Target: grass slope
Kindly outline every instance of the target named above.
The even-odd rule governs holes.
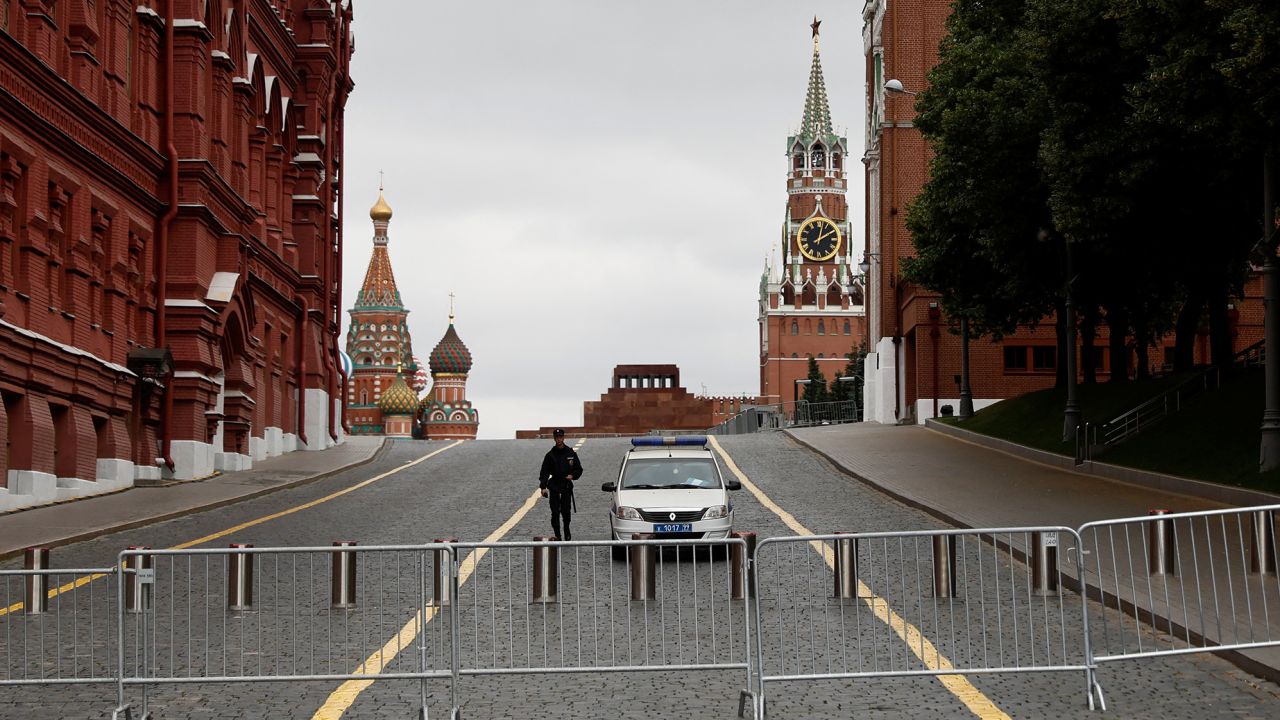
[[[1258,474],[1259,428],[1263,410],[1263,375],[1260,369],[1224,377],[1221,389],[1202,392],[1183,402],[1183,409],[1149,430],[1097,457],[1098,461],[1219,483],[1280,492],[1280,471]],[[960,427],[1066,456],[1074,454],[1074,444],[1061,442],[1065,390],[1051,389],[1009,399],[979,412]],[[1107,384],[1080,386],[1080,401],[1085,421],[1101,423],[1176,385],[1190,376],[1184,374],[1114,386]]]

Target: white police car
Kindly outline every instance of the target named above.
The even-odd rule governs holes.
[[[610,514],[612,538],[620,540],[631,539],[633,533],[653,533],[662,539],[718,539],[727,537],[732,529],[733,508],[726,491],[741,489],[738,480],[723,480],[717,461],[704,436],[632,438],[632,446],[622,461],[618,481],[602,483],[602,491],[614,493]],[[620,559],[625,553],[625,548],[614,548],[614,557]]]

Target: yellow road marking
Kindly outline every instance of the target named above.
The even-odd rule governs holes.
[[[400,650],[410,646],[422,628],[438,614],[435,606],[420,610],[401,628],[398,633],[379,650],[372,654],[354,670],[352,674],[377,675],[387,663],[393,660]],[[373,684],[374,680],[348,680],[338,687],[312,716],[312,720],[337,720],[348,710],[362,691]],[[482,541],[486,543],[496,542],[506,535],[537,503],[541,496],[541,490],[536,488],[519,509],[498,528]],[[467,582],[477,565],[488,552],[489,548],[476,548],[461,565],[458,572],[458,583],[460,587]]]
[[[885,600],[877,596],[859,578],[858,583],[858,595],[878,619],[893,629],[919,659],[931,670],[954,669],[952,662],[938,650],[924,634],[890,608]],[[984,719],[1010,719],[1005,713],[962,675],[940,675],[936,678],[975,715]],[[775,514],[797,535],[811,535],[815,534],[799,522],[794,516],[777,505],[745,476],[714,436],[707,436],[710,442],[722,457],[726,466],[742,484],[764,506]],[[834,550],[822,541],[813,541],[809,544],[822,556],[828,567],[834,570]]]
[[[461,444],[462,439],[379,475],[312,501],[269,515],[193,540],[167,548],[173,550],[185,549],[200,545],[254,526],[316,506],[340,497],[409,468]],[[47,592],[50,599],[106,576],[103,572],[77,578],[73,581]],[[25,606],[22,601],[0,609],[0,617],[19,611]]]

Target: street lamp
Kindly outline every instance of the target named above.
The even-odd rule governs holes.
[[[813,381],[809,379],[797,379],[794,381],[795,385],[794,404],[798,405],[799,399],[799,387],[802,385],[808,385]]]
[[[901,81],[895,78],[885,82],[884,87],[885,91],[892,94],[904,94],[910,96],[914,96],[918,94],[915,92],[905,90],[905,89]]]
[[[961,379],[959,413],[959,420],[971,419],[974,413],[970,384],[969,363],[969,340],[968,319],[966,315],[960,314],[960,331],[962,343],[961,350]]]
[[[850,376],[841,376],[836,378],[836,381],[840,383],[861,381],[862,377],[859,375],[854,375]],[[853,415],[853,420],[857,423],[860,419],[858,416],[858,403],[856,398],[852,398],[854,412]]]
[[[1077,336],[1076,331],[1076,314],[1074,302],[1074,284],[1075,280],[1074,257],[1075,242],[1069,235],[1066,239],[1066,265],[1067,271],[1065,308],[1066,312],[1066,373],[1067,395],[1064,417],[1063,442],[1074,441],[1081,421],[1081,412],[1077,398],[1076,353]]]

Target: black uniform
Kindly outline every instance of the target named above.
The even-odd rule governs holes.
[[[552,527],[556,537],[571,541],[570,518],[573,500],[573,481],[566,478],[578,479],[582,474],[583,470],[580,460],[573,449],[566,445],[552,447],[544,457],[539,476],[539,488],[548,490],[551,512]],[[561,532],[561,517],[563,517],[563,536]]]

